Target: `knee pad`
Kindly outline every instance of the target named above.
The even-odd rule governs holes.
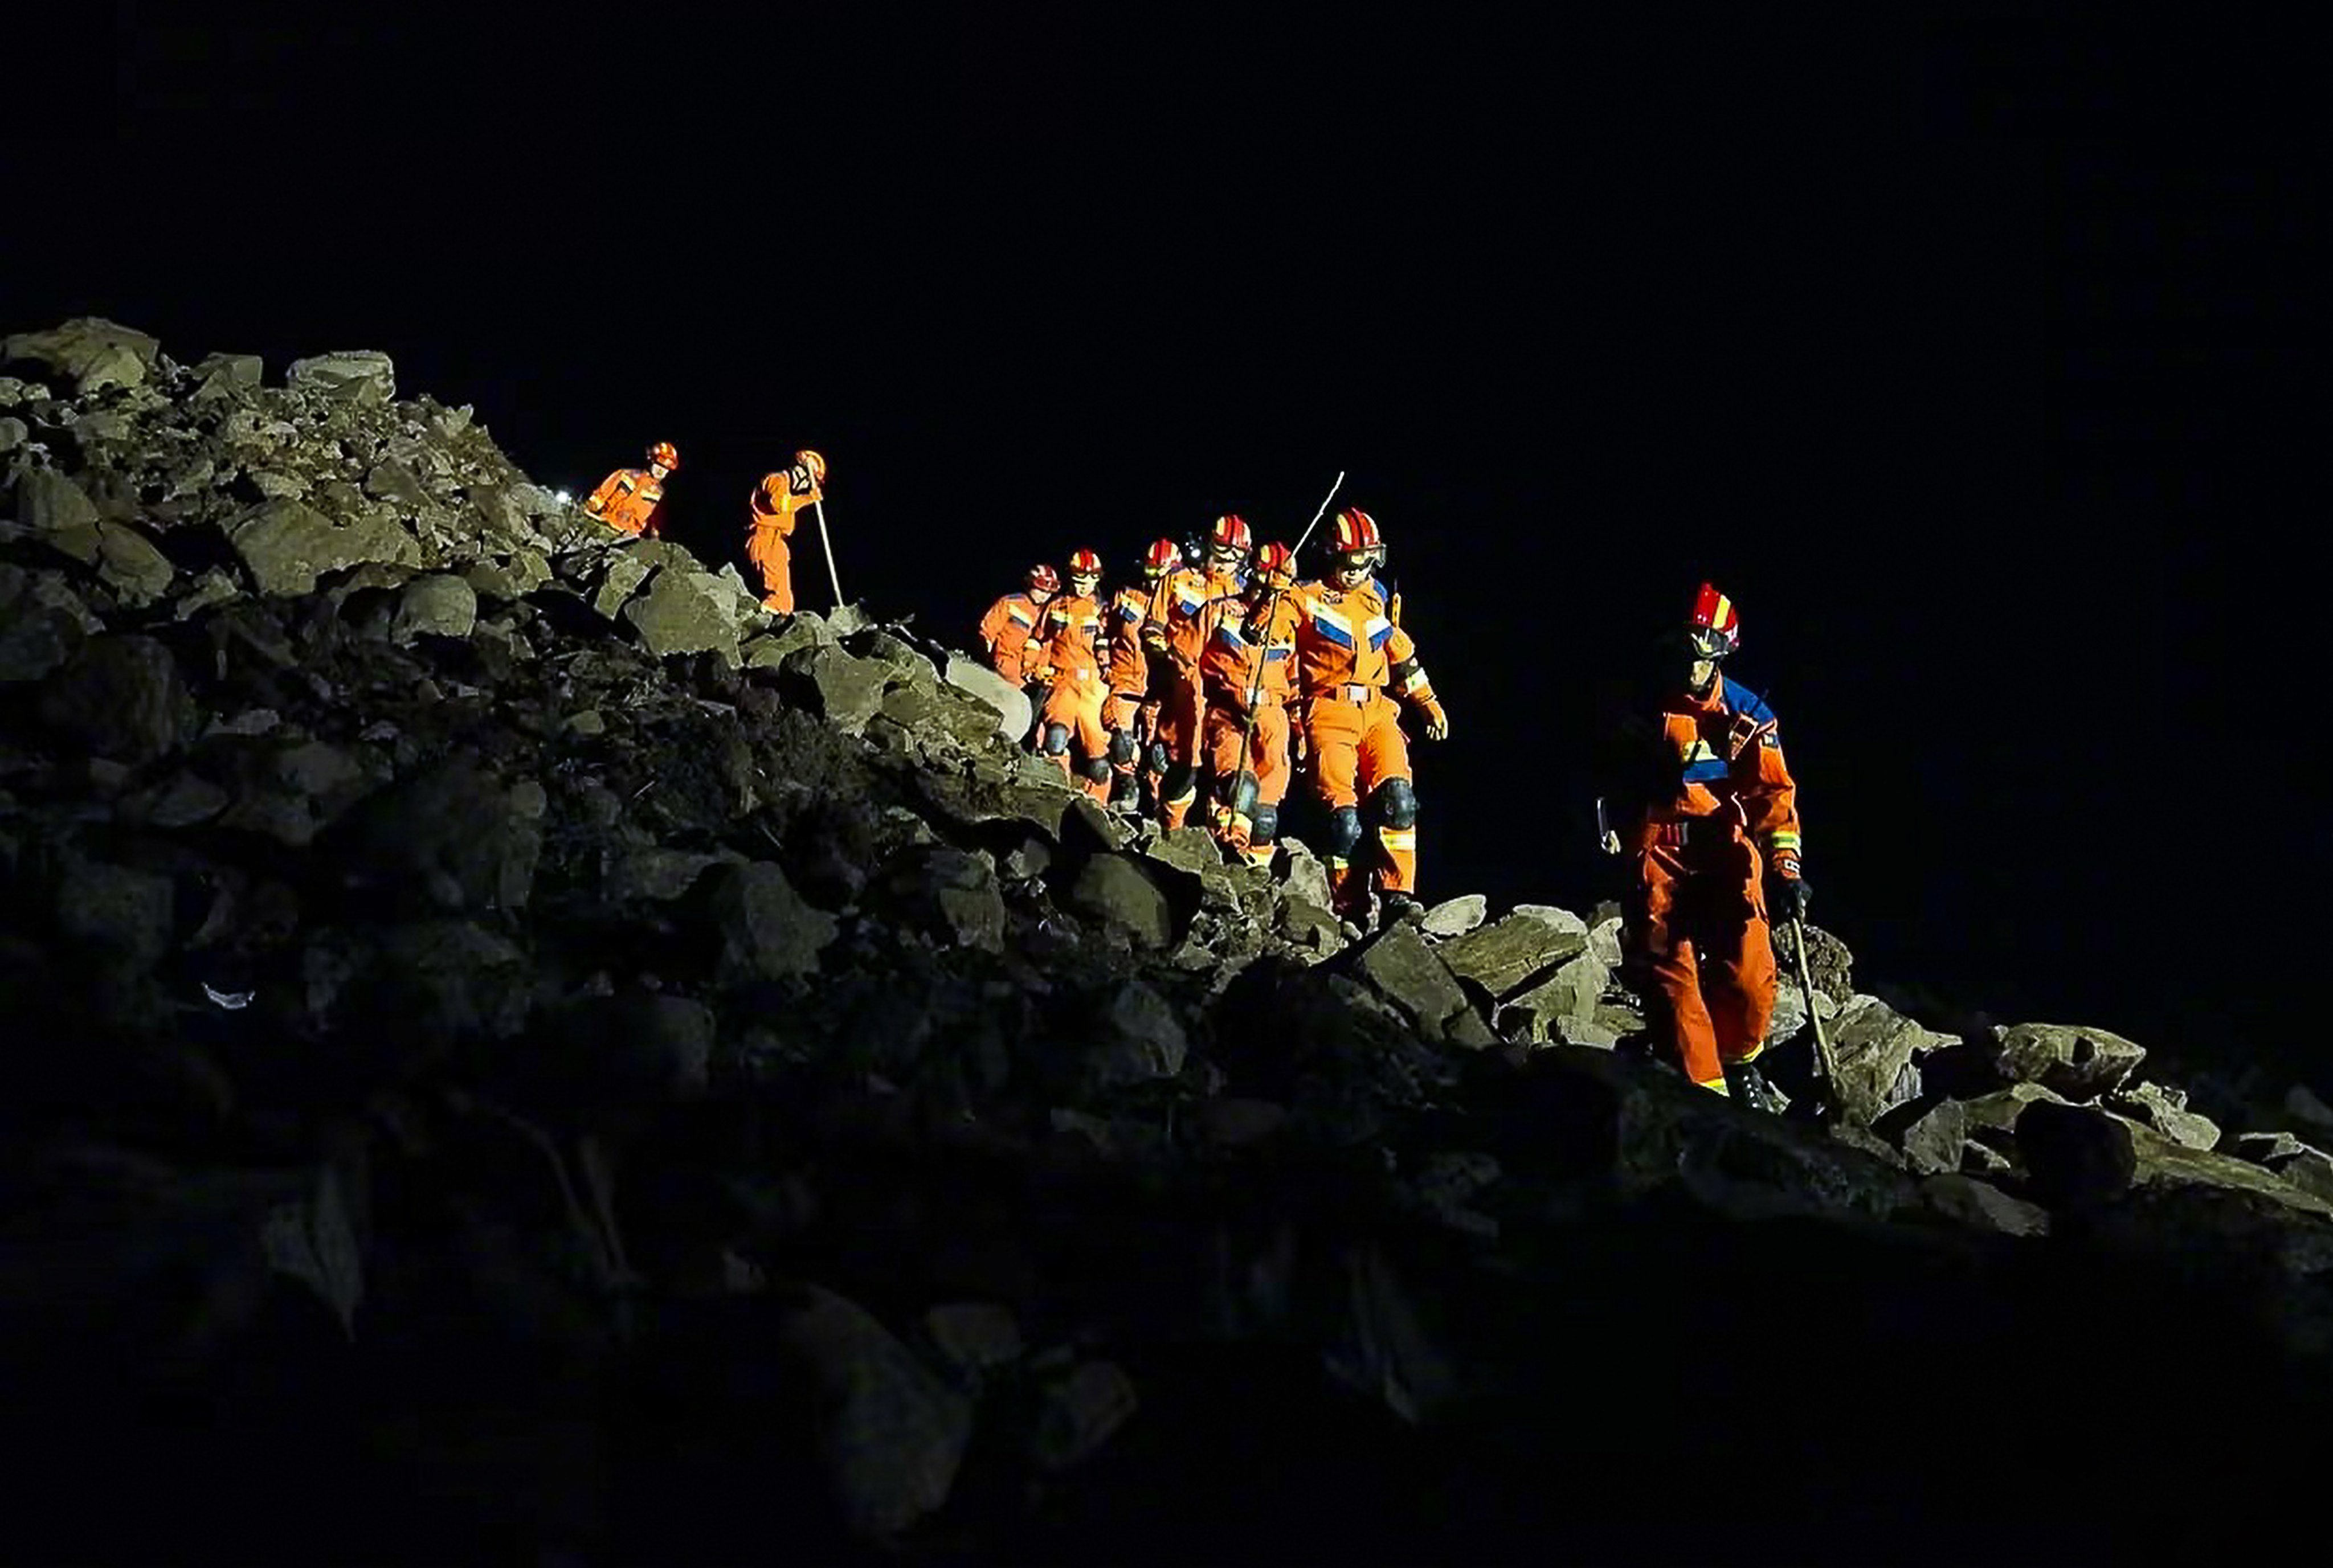
[[[1415,826],[1418,816],[1418,802],[1409,779],[1397,778],[1383,780],[1373,792],[1370,800],[1371,815],[1379,825],[1397,829],[1406,829]]]
[[[1359,807],[1344,806],[1334,808],[1330,815],[1324,846],[1326,857],[1349,861],[1361,840],[1363,833]]]
[[[1163,775],[1170,770],[1171,761],[1167,749],[1163,741],[1153,740],[1148,746],[1146,765],[1147,770]]]
[[[1186,801],[1195,798],[1196,790],[1196,770],[1188,763],[1175,763],[1166,770],[1158,792],[1162,801]]]
[[[1234,779],[1225,793],[1226,803],[1235,815],[1253,819],[1258,802],[1261,782],[1253,771],[1243,771]]]
[[[1084,762],[1082,771],[1088,779],[1098,783],[1109,781],[1114,774],[1108,758],[1095,758]]]
[[[1043,729],[1041,745],[1043,751],[1048,755],[1057,756],[1066,754],[1069,748],[1070,731],[1069,726],[1060,723],[1047,723]]]
[[[1113,732],[1110,740],[1109,759],[1111,763],[1118,765],[1131,765],[1137,760],[1138,751],[1135,741],[1128,731],[1121,730]]]
[[[1250,823],[1249,839],[1252,846],[1260,846],[1271,843],[1276,838],[1278,807],[1272,805],[1259,804],[1253,807],[1249,814]]]

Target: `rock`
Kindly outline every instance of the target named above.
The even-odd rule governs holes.
[[[1467,998],[1441,958],[1441,951],[1430,946],[1415,925],[1403,922],[1387,927],[1349,956],[1339,960],[1339,966],[1358,975],[1380,995],[1396,1004],[1427,1037],[1440,1038],[1449,1022],[1470,1009]]]
[[[233,798],[226,789],[193,772],[182,771],[161,783],[127,798],[122,803],[121,815],[125,820],[164,829],[182,828],[215,817],[226,808]]]
[[[0,560],[0,684],[41,680],[66,664],[89,633],[104,626],[53,573],[27,571],[9,562]]]
[[[222,826],[263,835],[288,846],[302,847],[372,788],[374,781],[361,763],[345,751],[323,742],[309,741],[242,750],[239,755],[244,763],[239,796],[222,819]],[[274,717],[264,712],[240,716],[242,721],[254,722]]]
[[[628,847],[610,852],[601,884],[604,896],[613,903],[668,902],[683,897],[707,870],[725,862],[722,856],[672,849],[652,845]]]
[[[1445,939],[1461,936],[1483,924],[1487,912],[1487,899],[1480,894],[1469,894],[1443,902],[1428,911],[1424,918],[1423,930],[1430,936]]]
[[[1499,1017],[1503,1028],[1539,1045],[1560,1039],[1571,1043],[1607,1046],[1617,1042],[1617,1035],[1596,1022],[1595,1012],[1609,975],[1601,961],[1583,945],[1551,974],[1500,1009]]]
[[[863,1540],[880,1541],[906,1529],[946,1503],[969,1439],[973,1410],[968,1401],[939,1382],[870,1315],[844,1298],[813,1286],[789,1294],[773,1341],[810,1392],[817,1457],[832,1504],[848,1530]]]
[[[2028,1171],[2034,1195],[2051,1209],[2091,1206],[2116,1199],[2130,1190],[2136,1181],[2137,1162],[2131,1123],[2092,1106],[2070,1104],[2038,1103],[2028,1106],[2018,1121],[2017,1145]]]
[[[987,667],[961,655],[951,655],[943,675],[946,684],[994,711],[997,716],[995,732],[1001,740],[1015,744],[1031,731],[1034,717],[1030,699],[1022,689],[1010,683]]]
[[[1135,1413],[1139,1401],[1130,1378],[1115,1363],[1105,1360],[1082,1362],[1065,1378],[1047,1384],[1042,1393],[1030,1456],[1040,1471],[1058,1474],[1090,1456]]]
[[[854,634],[844,645],[852,655],[883,664],[893,669],[902,679],[929,688],[937,679],[931,661],[915,647],[889,631],[879,627]]]
[[[1828,1028],[1839,1082],[1835,1085],[1836,1110],[1848,1120],[1868,1126],[1893,1107],[1915,1097],[1920,1092],[1919,1056],[1958,1044],[1957,1037],[1929,1031],[1870,996],[1858,994],[1843,1006]]]
[[[1102,1008],[1090,1034],[1091,1045],[1084,1056],[1086,1088],[1095,1094],[1177,1075],[1187,1057],[1188,1039],[1173,1007],[1151,987],[1138,980],[1117,986]]]
[[[548,1034],[540,1071],[564,1101],[563,1108],[588,1112],[600,1105],[667,1104],[700,1098],[708,1087],[717,1029],[712,1009],[694,999],[629,989],[615,996],[588,999],[562,1012]]]
[[[202,383],[195,396],[199,400],[206,393],[214,396],[233,392],[250,392],[257,389],[264,380],[264,361],[259,355],[224,353],[211,353],[192,368],[192,375]]]
[[[1927,1105],[1909,1101],[1872,1123],[1873,1130],[1905,1154],[1907,1167],[1915,1176],[1960,1171],[1963,1162],[1963,1152],[1969,1136],[1969,1114],[1965,1103],[1946,1099]]]
[[[811,905],[796,892],[779,866],[765,861],[726,866],[711,878],[710,907],[721,937],[719,972],[725,984],[792,979],[816,973],[821,954],[834,939],[839,930],[834,917]]]
[[[421,635],[462,638],[471,636],[476,622],[477,602],[475,591],[464,578],[445,574],[427,574],[409,580],[400,588],[391,636],[400,644],[409,644]]]
[[[2069,1102],[2038,1085],[2020,1085],[1963,1103],[1972,1136],[1991,1133],[2012,1138],[2018,1123],[2026,1110],[2035,1104],[2066,1104]]]
[[[137,767],[168,755],[193,735],[198,718],[169,650],[154,638],[135,635],[110,635],[91,639],[42,689],[38,709],[43,721],[67,733],[95,756]]]
[[[1322,911],[1333,910],[1334,905],[1325,865],[1301,840],[1284,836],[1279,841],[1282,852],[1274,862],[1273,874],[1290,898]],[[1449,955],[1445,951],[1444,960],[1447,964]]]
[[[1586,936],[1589,930],[1589,923],[1577,915],[1556,906],[1535,904],[1520,904],[1510,913],[1513,915],[1536,921],[1564,935]]]
[[[414,910],[514,910],[525,906],[542,844],[540,829],[515,809],[510,793],[469,754],[456,753],[362,799],[318,839],[318,848],[338,867],[345,884],[387,903]]]
[[[100,578],[115,590],[125,604],[139,607],[153,602],[168,593],[176,576],[171,560],[137,530],[125,523],[105,522],[97,525],[98,559],[96,564]]]
[[[2309,1149],[2278,1167],[2276,1173],[2285,1181],[2319,1199],[2333,1202],[2333,1157],[2315,1149]]]
[[[295,359],[287,367],[286,384],[293,389],[366,405],[386,405],[395,399],[394,367],[389,356],[378,350],[350,350]]]
[[[347,1180],[335,1166],[322,1167],[310,1192],[271,1209],[262,1225],[261,1242],[270,1269],[306,1286],[332,1314],[345,1335],[354,1336],[356,1312],[364,1300],[365,1291],[356,1201],[349,1191]]]
[[[618,553],[607,556],[605,570],[591,600],[593,608],[603,617],[614,620],[640,585],[647,580],[651,569],[647,563],[628,554]]]
[[[14,513],[17,521],[40,534],[57,534],[78,529],[93,529],[101,520],[97,509],[79,485],[65,475],[51,469],[33,468],[21,474],[14,486]]]
[[[2113,1111],[2148,1126],[2180,1145],[2206,1152],[2217,1147],[2221,1129],[2208,1118],[2189,1110],[2184,1092],[2148,1082],[2112,1091],[2106,1100]]]
[[[99,317],[72,319],[58,328],[12,336],[0,342],[0,361],[38,364],[72,383],[77,395],[84,397],[109,388],[134,388],[144,385],[159,352],[157,339]]]
[[[735,661],[738,631],[730,609],[731,593],[713,574],[667,568],[657,574],[647,594],[631,600],[621,611],[650,652],[660,657],[680,654],[717,653]]]
[[[911,846],[895,855],[878,875],[869,893],[869,905],[897,923],[926,934],[945,946],[998,952],[1003,951],[1006,913],[996,874],[984,856],[940,846]]]
[[[887,664],[858,658],[837,647],[823,646],[799,651],[788,657],[782,668],[782,689],[793,700],[847,734],[859,734],[882,704],[885,693],[898,675]]]
[[[417,568],[424,564],[418,541],[393,522],[375,517],[340,526],[302,502],[280,498],[262,503],[230,524],[230,540],[261,594],[298,595],[314,591],[319,575],[366,562],[379,562]]]
[[[1174,919],[1168,896],[1133,860],[1113,853],[1091,856],[1080,870],[1066,901],[1073,910],[1127,933],[1138,946],[1166,948],[1174,941]]]
[[[24,445],[30,438],[29,428],[23,420],[13,416],[0,417],[0,454],[10,453]]]
[[[976,1376],[1010,1365],[1023,1354],[1024,1344],[1015,1316],[1010,1309],[995,1303],[949,1303],[927,1308],[921,1320],[924,1337],[941,1357],[960,1372]]]
[[[1539,913],[1521,909],[1448,942],[1439,950],[1441,958],[1454,974],[1482,986],[1494,1000],[1506,999],[1583,951],[1588,943],[1585,929],[1569,930],[1563,923],[1542,918]]]
[[[2049,1213],[2040,1207],[2012,1197],[1989,1183],[1963,1174],[1947,1172],[1930,1176],[1919,1185],[1922,1200],[1935,1210],[1960,1223],[1974,1228],[2013,1237],[2040,1237],[2049,1234]]]
[[[2238,1156],[2274,1169],[2285,1162],[2312,1151],[2307,1144],[2289,1133],[2280,1131],[2271,1133],[2246,1133],[2236,1135],[2232,1151]]]
[[[175,904],[174,884],[168,875],[76,857],[66,864],[57,887],[54,917],[60,932],[108,962],[140,972],[152,967],[168,949],[173,929]]]
[[[2145,1048],[2110,1031],[2084,1027],[2026,1023],[2010,1026],[1991,1053],[1996,1070],[2012,1081],[2039,1083],[2071,1101],[2088,1101],[2116,1087],[2146,1057]]]

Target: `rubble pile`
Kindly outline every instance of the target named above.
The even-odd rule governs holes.
[[[737,577],[660,541],[621,540],[523,476],[466,409],[400,396],[385,355],[177,362],[136,331],[86,320],[0,344],[0,995],[9,1048],[0,1295],[24,1495],[115,1502],[29,1509],[14,1535],[27,1555],[140,1559],[215,1535],[245,1558],[727,1562],[748,1553],[940,1561],[1187,1560],[1272,1530],[1366,1559],[1493,1558],[1556,1545],[1662,1560],[1770,1546],[1805,1560],[1901,1558],[1908,1541],[2072,1545],[2169,1527],[2110,1494],[2155,1467],[2265,1498],[2306,1468],[2274,1416],[2328,1392],[2333,1321],[2333,1114],[2306,1090],[2153,1082],[2143,1047],[2101,1029],[2036,1022],[1945,1034],[1854,988],[1846,947],[1817,932],[1812,996],[1786,984],[1769,1062],[1800,1114],[1759,1116],[1647,1059],[1612,913],[1456,899],[1371,933],[1339,925],[1319,862],[1291,839],[1271,873],[1224,862],[1211,837],[1113,817],[1018,748],[1026,700],[960,654],[858,611],[771,617]],[[1840,1064],[1829,1121],[1810,1117],[1810,1017],[1824,1020]]]

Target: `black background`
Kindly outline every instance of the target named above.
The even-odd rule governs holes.
[[[13,331],[91,311],[155,332],[171,354],[387,349],[406,391],[467,404],[536,479],[581,491],[658,438],[680,447],[667,531],[714,560],[735,556],[751,483],[799,445],[825,452],[844,588],[955,642],[1030,561],[1090,544],[1122,570],[1143,543],[1233,510],[1291,538],[1340,467],[1345,501],[1375,512],[1455,736],[1416,747],[1425,892],[1586,904],[1603,893],[1580,826],[1589,692],[1715,578],[1742,607],[1738,678],[1770,692],[1800,786],[1816,915],[1858,950],[1863,978],[1925,983],[2009,1016],[2056,1016],[2208,1052],[2309,1054],[2288,1034],[2332,855],[2319,772],[2321,286],[2296,113],[2310,87],[2267,38],[2242,54],[2194,37],[2098,37],[2009,14],[1880,31],[1869,24],[1495,34],[1453,17],[1263,32],[1251,17],[1180,10],[769,11],[717,34],[668,14],[565,15],[495,31],[474,18],[300,19],[231,28],[126,5],[19,74],[5,154],[0,316]],[[827,602],[815,545],[796,552],[802,602]]]

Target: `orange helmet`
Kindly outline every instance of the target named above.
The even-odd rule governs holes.
[[[1687,623],[1687,635],[1697,655],[1713,660],[1722,659],[1734,650],[1739,641],[1738,617],[1731,598],[1705,581],[1700,587]]]
[[[1339,512],[1333,520],[1330,552],[1336,556],[1369,557],[1369,564],[1376,564],[1383,559],[1384,546],[1380,531],[1373,515],[1357,508],[1348,508]]]
[[[1031,568],[1026,580],[1031,590],[1050,593],[1058,592],[1061,586],[1061,579],[1055,569],[1049,565],[1042,564]]]
[[[1142,574],[1147,578],[1155,579],[1178,569],[1182,563],[1182,551],[1171,539],[1160,538],[1153,542],[1145,552],[1141,565]]]
[[[1099,578],[1102,571],[1102,563],[1098,554],[1090,550],[1081,549],[1072,552],[1068,560],[1068,572],[1070,577],[1090,576]]]
[[[1208,543],[1210,550],[1229,550],[1245,555],[1253,548],[1250,525],[1235,512],[1219,517],[1210,530]]]
[[[1269,591],[1279,591],[1292,587],[1295,580],[1295,563],[1293,550],[1283,542],[1268,541],[1256,550],[1253,564],[1254,578],[1264,585]]]
[[[811,474],[813,483],[822,484],[827,473],[827,464],[821,454],[813,450],[804,449],[795,454],[797,464],[806,469]]]
[[[649,449],[648,459],[651,464],[663,466],[668,471],[677,472],[679,465],[677,450],[669,442],[658,442]]]

